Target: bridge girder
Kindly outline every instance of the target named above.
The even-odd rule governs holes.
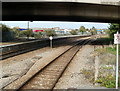
[[[84,3],[66,2],[3,2],[2,5],[2,20],[5,21],[39,21],[70,21],[87,22],[99,22],[116,23],[120,23],[120,6],[111,5],[93,4]]]

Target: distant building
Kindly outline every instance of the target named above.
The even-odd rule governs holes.
[[[20,28],[19,30],[21,31],[25,30],[29,30],[27,29]]]
[[[44,30],[33,30],[33,32],[44,32]]]
[[[56,30],[60,30],[60,28],[59,27],[55,27],[52,29]]]
[[[28,28],[26,28],[14,27],[16,29],[20,31],[28,30]],[[30,27],[29,29],[31,30]]]
[[[70,34],[71,29],[64,29],[65,34]]]
[[[64,29],[60,29],[60,27],[48,28],[39,28],[35,27],[37,28],[33,28],[33,32],[40,32],[38,31],[44,32],[45,30],[49,30],[47,31],[52,30],[56,32],[56,34],[60,35],[58,34],[70,34],[70,31],[73,29],[66,29],[68,28]]]
[[[97,32],[97,34],[104,34],[104,30],[96,30]]]
[[[64,29],[58,29],[54,31],[57,33],[55,34],[64,34]]]

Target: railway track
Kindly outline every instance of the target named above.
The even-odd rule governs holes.
[[[22,54],[27,52],[35,50],[46,46],[49,46],[49,39],[44,39],[40,40],[30,41],[29,42],[14,44],[2,46],[0,48],[0,53],[1,51],[0,58],[1,60],[6,59],[10,57],[12,57],[16,55]],[[75,40],[75,38],[79,38],[80,37],[80,38],[85,37],[89,37],[87,36],[78,36],[76,37],[66,37],[56,38],[52,39],[55,41],[52,43],[55,43],[55,45],[61,44],[59,43],[62,39],[62,41],[74,38]]]
[[[88,39],[84,39],[86,40],[83,40],[80,42],[76,44],[72,47],[66,51],[62,54],[52,61],[41,70],[37,73],[32,76],[29,80],[25,81],[22,85],[17,88],[17,91],[19,91],[29,89],[48,89],[52,90],[55,86],[59,79],[62,75],[69,64],[79,50],[81,48],[83,48],[81,47],[89,42],[91,41]]]

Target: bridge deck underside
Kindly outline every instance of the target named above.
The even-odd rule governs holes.
[[[120,6],[109,5],[93,4],[82,3],[64,2],[3,2],[2,5],[2,19],[6,21],[6,20],[10,21],[15,20],[19,21],[23,20],[36,21],[71,21],[88,22],[112,22],[116,23],[120,22]]]

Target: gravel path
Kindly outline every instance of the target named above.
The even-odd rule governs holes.
[[[34,72],[35,69],[39,68],[40,64],[43,64],[48,63],[46,61],[50,62],[46,59],[50,59],[51,57],[51,61],[53,59],[62,52],[66,50],[66,49],[70,47],[71,46],[64,46],[66,47],[60,46],[62,47],[52,48],[52,49],[48,47],[47,47],[37,50],[23,54],[9,58],[5,60],[0,61],[0,71],[1,69],[0,76],[0,83],[3,83],[1,84],[0,84],[0,88],[1,88],[7,85],[17,79],[23,76],[24,75],[26,75],[26,73],[33,72]],[[52,56],[52,57],[50,56],[51,54]]]
[[[77,54],[69,65],[69,66],[64,73],[56,85],[54,89],[98,89],[103,87],[99,87],[94,85],[87,80],[89,79],[86,79],[84,75],[82,70],[84,69],[87,70],[94,71],[95,69],[94,65],[94,61],[92,60],[95,60],[91,58],[91,54],[94,50],[94,46],[87,45],[83,47]],[[90,77],[88,73],[88,78]]]
[[[25,74],[32,66],[32,65],[36,62],[32,60],[38,53],[42,53],[50,49],[48,48],[44,48],[30,52],[15,56],[4,60],[0,61],[0,71],[1,69],[0,76],[0,83],[3,83],[1,84],[0,84],[0,88],[4,87],[5,86],[18,78]]]

